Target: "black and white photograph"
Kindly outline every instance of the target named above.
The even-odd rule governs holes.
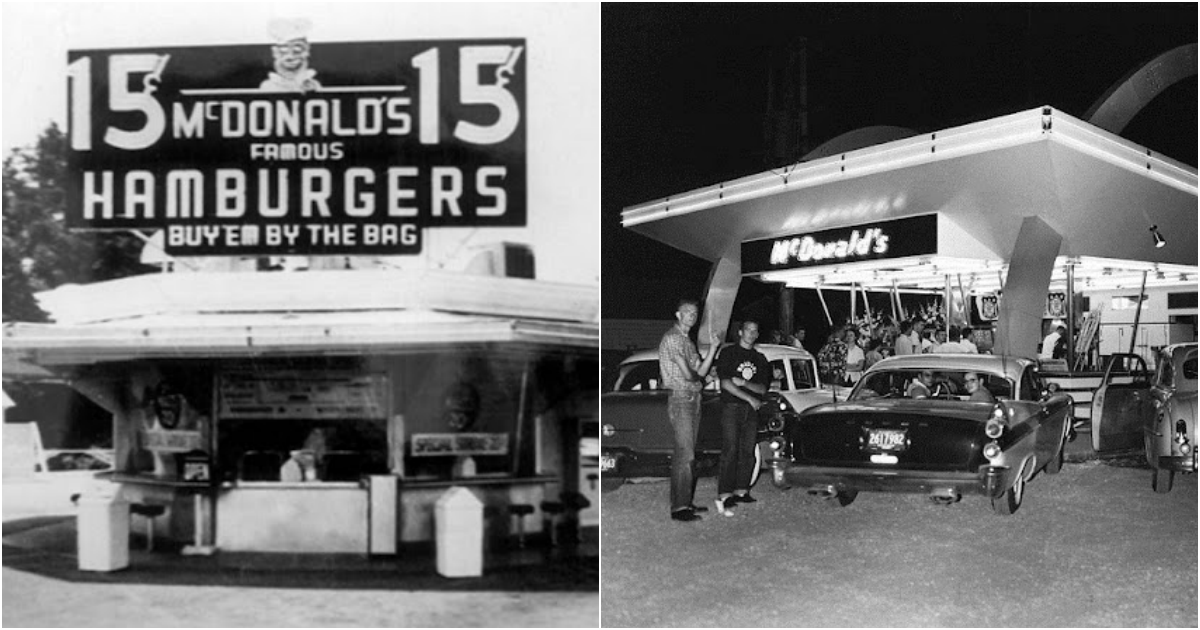
[[[602,8],[603,118],[601,388],[601,625],[607,627],[1196,627],[1197,623],[1196,343],[1197,307],[1197,13],[1196,4],[856,4],[604,4]]]
[[[2,625],[6,627],[1071,627],[1198,627],[1197,387],[1199,239],[1196,3],[191,2],[2,3],[3,232]]]
[[[599,622],[600,12],[599,3],[5,3],[3,5],[4,292],[3,385],[3,626],[12,627],[597,627]]]

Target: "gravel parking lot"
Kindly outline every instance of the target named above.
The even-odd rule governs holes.
[[[754,489],[760,503],[739,507],[736,517],[711,516],[698,523],[675,523],[667,518],[668,486],[664,483],[629,484],[602,497],[602,626],[611,627],[644,626],[705,627],[855,627],[920,626],[1007,627],[1122,626],[1197,627],[1197,477],[1177,477],[1174,492],[1161,496],[1150,491],[1150,470],[1119,461],[1068,463],[1057,477],[1041,474],[1028,484],[1024,505],[1013,517],[995,516],[984,498],[967,496],[958,504],[942,507],[916,495],[864,493],[849,507],[836,508],[799,490],[778,491],[765,480]],[[715,479],[700,480],[696,502],[710,501],[715,493]]]
[[[250,588],[215,586],[189,586],[76,583],[46,578],[36,574],[4,568],[3,573],[4,607],[2,624],[6,627],[551,627],[596,627],[597,593],[454,592],[382,590]]]

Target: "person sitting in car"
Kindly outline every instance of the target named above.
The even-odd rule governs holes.
[[[977,373],[968,372],[964,374],[963,381],[966,388],[969,394],[969,400],[974,401],[995,402],[996,399],[984,385],[982,380]]]
[[[907,397],[915,399],[921,399],[928,398],[931,394],[931,388],[933,384],[934,376],[933,372],[929,370],[922,370],[914,380],[909,385],[906,392]]]

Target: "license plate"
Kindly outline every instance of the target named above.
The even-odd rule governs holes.
[[[616,458],[609,456],[601,455],[599,459],[600,472],[614,470],[616,467]]]
[[[868,437],[867,446],[871,449],[897,452],[904,450],[907,446],[907,429],[880,429],[872,428],[868,430]]]

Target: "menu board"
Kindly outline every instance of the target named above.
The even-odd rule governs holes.
[[[354,374],[323,372],[265,372],[261,373],[223,373],[219,377],[220,418],[225,419],[382,419],[387,417],[387,400],[388,380],[386,374]]]
[[[505,433],[426,433],[428,434],[413,434],[411,448],[413,457],[453,455],[507,455],[509,434]]]

